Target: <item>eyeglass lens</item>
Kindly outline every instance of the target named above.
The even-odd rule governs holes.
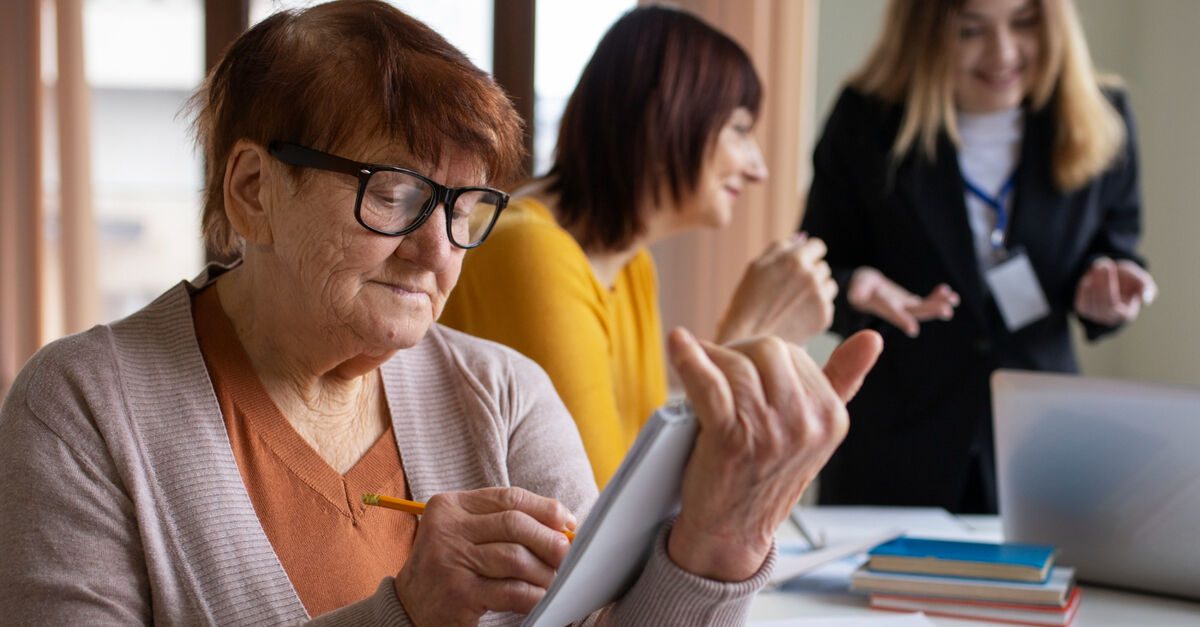
[[[387,233],[399,233],[419,220],[435,189],[422,179],[405,173],[385,170],[374,172],[370,177],[364,190],[360,211],[361,218],[368,227]],[[495,219],[500,203],[499,194],[478,189],[460,192],[450,213],[450,234],[455,243],[461,246],[472,246],[478,243],[487,233]]]

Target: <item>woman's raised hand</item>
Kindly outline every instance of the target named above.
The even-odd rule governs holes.
[[[717,341],[723,344],[749,337],[771,334],[797,344],[803,344],[813,336],[829,327],[833,317],[833,300],[837,292],[837,286],[825,261],[826,247],[822,240],[798,234],[788,239],[775,242],[746,269],[718,326]]]
[[[507,611],[527,614],[543,597],[570,546],[561,529],[575,529],[576,520],[569,510],[556,500],[539,496],[519,488],[487,488],[473,491],[444,493],[431,498],[418,528],[411,555],[395,579],[395,593],[414,623],[421,625],[476,625],[485,611]]]
[[[1115,260],[1105,257],[1096,259],[1081,279],[1077,288],[1074,305],[1077,315],[1097,323],[1110,326],[1136,320],[1143,305],[1149,305],[1157,297],[1157,286],[1151,275],[1135,262],[1127,260]]]
[[[774,532],[847,433],[849,422],[845,404],[853,397],[883,348],[880,335],[870,330],[850,337],[833,352],[823,372],[803,349],[775,337],[760,337],[723,347],[700,342],[681,328],[669,335],[669,354],[698,418],[701,427],[684,474],[681,512],[670,534],[668,552],[673,562],[690,573],[722,581],[742,581],[758,571],[772,546]]]
[[[918,337],[921,322],[935,319],[950,320],[960,302],[960,296],[945,284],[938,285],[924,298],[914,295],[891,280],[874,268],[863,266],[854,271],[847,292],[847,299],[850,305],[861,312],[873,315],[890,323],[910,337]]]

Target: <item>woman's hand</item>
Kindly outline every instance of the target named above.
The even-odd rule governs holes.
[[[700,422],[700,430],[683,479],[682,510],[671,531],[667,552],[675,563],[690,573],[722,581],[743,581],[759,570],[772,545],[774,532],[842,440],[850,426],[845,403],[853,397],[883,348],[879,334],[863,330],[836,348],[823,372],[801,348],[774,337],[759,338],[724,347],[698,342],[688,332],[677,328],[668,339],[671,358]]]
[[[939,284],[923,299],[907,291],[874,268],[863,266],[854,271],[848,288],[847,299],[850,305],[861,312],[873,315],[890,323],[912,338],[918,337],[920,329],[920,323],[932,319],[951,320],[960,301],[959,295],[946,284]]]
[[[1157,286],[1151,275],[1136,263],[1128,260],[1115,261],[1106,257],[1096,259],[1080,281],[1076,291],[1074,307],[1079,316],[1096,323],[1110,326],[1133,321],[1139,316],[1142,304],[1149,305],[1157,297]]]
[[[746,269],[718,326],[717,341],[722,344],[745,338],[768,334],[777,335],[796,344],[802,344],[831,325],[833,313],[833,301],[838,288],[825,261],[826,245],[820,240],[799,234],[786,240],[775,242]]]
[[[485,611],[507,611],[527,614],[543,597],[569,548],[567,539],[560,529],[576,527],[576,520],[567,508],[554,499],[542,497],[519,488],[489,488],[472,491],[440,494],[430,499],[417,531],[411,555],[395,579],[395,593],[416,625],[475,625]]]

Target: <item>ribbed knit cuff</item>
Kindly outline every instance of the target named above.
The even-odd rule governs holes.
[[[756,593],[768,583],[776,560],[776,548],[774,544],[758,571],[751,578],[738,582],[722,582],[698,576],[683,570],[670,559],[666,548],[672,523],[665,524],[656,539],[654,551],[641,576],[633,587],[612,609],[604,622],[614,625],[651,625],[710,626],[741,625],[746,622],[750,605]]]
[[[352,627],[367,626],[412,627],[413,623],[395,593],[393,577],[384,577],[374,595],[366,599],[320,616],[305,624],[314,627],[336,627],[341,626]]]

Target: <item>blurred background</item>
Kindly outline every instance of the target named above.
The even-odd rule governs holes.
[[[202,165],[192,143],[183,105],[227,43],[273,11],[312,3],[301,0],[6,0],[0,3],[0,395],[28,357],[45,342],[130,314],[174,284],[197,274],[206,262],[199,225]],[[1200,253],[1194,241],[1200,230],[1194,191],[1200,175],[1200,86],[1195,79],[1200,44],[1193,32],[1200,19],[1200,1],[1076,0],[1097,65],[1125,78],[1139,125],[1145,229],[1142,249],[1160,286],[1160,299],[1118,337],[1080,350],[1086,374],[1200,386],[1200,340],[1190,325],[1200,309]],[[797,227],[807,185],[812,145],[844,78],[863,60],[878,31],[886,0],[686,0],[679,3],[731,34],[750,52],[769,90],[757,132],[773,176],[746,196],[731,229],[680,237],[657,247],[664,320],[712,337],[719,312],[747,261]],[[529,172],[544,173],[553,150],[559,115],[600,35],[636,0],[405,0],[392,3],[434,27],[507,88],[528,124]],[[836,340],[824,336],[808,347],[819,358],[826,356]]]

